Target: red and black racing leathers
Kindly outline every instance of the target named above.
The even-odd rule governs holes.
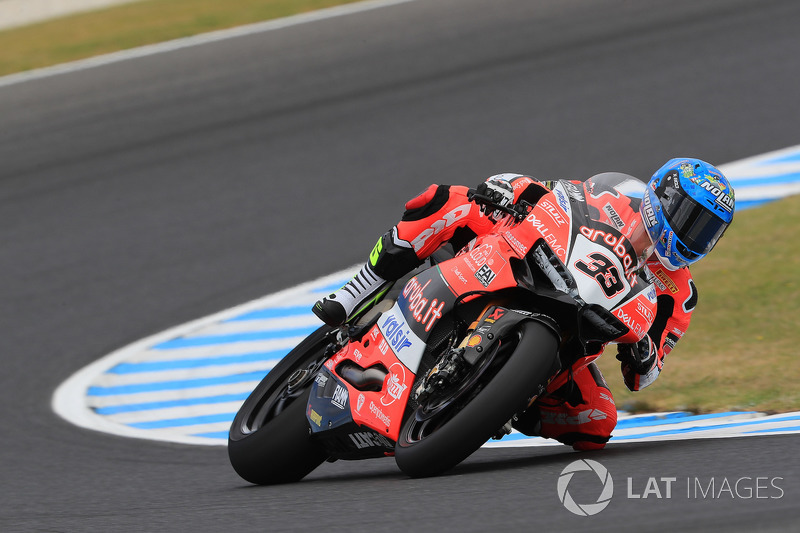
[[[477,236],[488,232],[494,227],[495,221],[467,198],[468,188],[464,186],[433,185],[406,203],[402,219],[380,239],[370,255],[369,263],[376,274],[388,280],[398,279],[414,268],[445,243],[451,243],[455,250],[459,250]],[[616,425],[617,413],[612,394],[594,360],[599,353],[578,361],[550,384],[547,394],[536,401],[535,419],[520,424],[522,431],[556,439],[577,449],[598,449],[604,447]],[[657,294],[657,311],[648,334],[657,350],[652,366],[643,373],[634,372],[629,364],[623,362],[621,368],[626,385],[632,390],[640,390],[653,382],[662,370],[664,360],[687,329],[697,298],[697,292],[688,269],[668,270],[653,256],[646,262]],[[550,191],[546,183],[527,176],[506,174],[501,176],[513,189],[515,202],[525,200],[533,204]]]

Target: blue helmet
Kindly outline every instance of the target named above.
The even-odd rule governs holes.
[[[655,245],[655,252],[662,264],[672,270],[687,266],[699,260],[709,253],[732,221],[734,209],[734,192],[730,183],[716,167],[698,159],[681,158],[670,160],[656,172],[650,180],[641,205],[640,211],[651,240]]]

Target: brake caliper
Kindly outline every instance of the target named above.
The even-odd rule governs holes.
[[[433,393],[438,391],[442,391],[459,382],[462,376],[464,369],[469,367],[463,357],[466,349],[462,348],[454,349],[449,350],[431,370],[414,392],[416,401],[420,404]]]

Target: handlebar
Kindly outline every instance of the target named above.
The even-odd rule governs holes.
[[[495,202],[488,196],[479,194],[476,189],[469,189],[467,193],[467,199],[479,205],[486,206],[513,216],[518,221],[519,221],[525,218],[534,205],[524,200],[522,200],[509,206],[504,206]]]

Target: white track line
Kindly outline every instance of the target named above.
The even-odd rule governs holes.
[[[366,1],[323,9],[316,11],[288,17],[221,30],[103,55],[81,60],[0,77],[0,88],[33,80],[75,72],[110,64],[154,55],[229,39],[257,34],[312,22],[344,16],[394,5],[412,2],[417,0],[366,0]]]
[[[147,432],[115,423],[89,409],[86,400],[86,392],[99,376],[120,363],[129,361],[152,346],[159,344],[183,335],[187,332],[241,315],[248,312],[270,306],[282,306],[295,295],[304,293],[317,286],[325,286],[350,276],[357,270],[356,266],[238,306],[172,328],[152,336],[139,340],[108,355],[81,369],[58,387],[53,395],[51,406],[58,415],[76,425],[89,429],[101,431],[117,435],[158,440],[165,440],[189,444],[220,444],[219,439],[211,439],[188,437],[173,437],[155,431]]]

